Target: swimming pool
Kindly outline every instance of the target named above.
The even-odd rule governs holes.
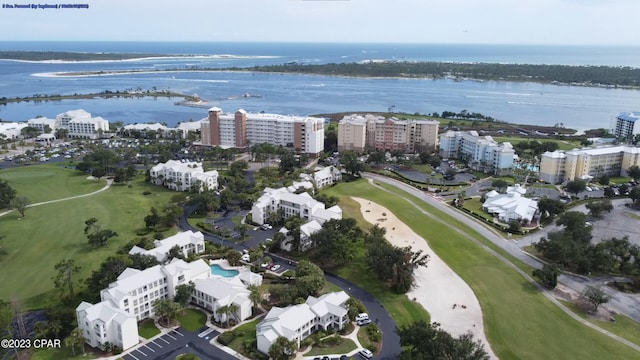
[[[240,273],[236,270],[230,270],[224,269],[217,264],[212,264],[211,266],[210,264],[211,274],[213,275],[217,275],[225,277],[234,277],[238,275]]]

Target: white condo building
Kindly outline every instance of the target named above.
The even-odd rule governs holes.
[[[202,259],[189,263],[175,258],[171,263],[164,265],[158,265],[142,270],[128,268],[106,289],[101,291],[101,301],[110,301],[113,305],[126,312],[134,315],[138,321],[154,316],[153,303],[159,299],[172,299],[175,295],[176,286],[198,279],[207,279],[210,274],[210,267]]]
[[[510,143],[506,142],[499,144],[493,140],[492,136],[481,136],[475,131],[448,131],[440,136],[440,155],[444,158],[449,158],[458,159],[466,161],[471,169],[502,176],[511,174],[513,164],[515,155],[515,151]]]
[[[261,285],[263,276],[251,272],[245,267],[233,269],[239,273],[231,278],[212,273],[212,267],[201,259],[188,263],[179,259],[173,259],[169,264],[153,266],[144,270],[126,268],[109,287],[101,291],[101,302],[95,305],[83,302],[76,309],[78,324],[83,331],[87,344],[104,349],[104,343],[109,342],[124,350],[138,343],[138,333],[137,322],[154,316],[154,301],[164,299],[174,299],[177,286],[193,282],[195,288],[191,298],[191,302],[211,311],[218,322],[228,320],[215,312],[218,308],[231,304],[238,304],[238,311],[228,316],[240,322],[251,316],[251,302],[247,285]]]
[[[194,232],[190,230],[188,231],[182,232],[162,240],[154,240],[154,249],[147,250],[138,246],[134,246],[129,252],[129,254],[140,254],[153,256],[160,262],[164,262],[168,259],[168,255],[171,249],[177,246],[180,250],[181,254],[186,258],[193,254],[202,254],[205,250],[205,244],[204,235],[200,232]]]
[[[315,172],[311,174],[301,174],[300,177],[302,180],[311,182],[319,189],[336,184],[342,180],[342,174],[340,170],[333,166],[330,166],[322,168],[316,168]]]
[[[394,117],[390,118],[368,114],[364,115],[352,114],[343,117],[338,124],[338,151],[351,150],[361,153],[368,149],[375,150],[387,150],[391,151],[398,150],[408,152],[418,152],[435,149],[438,143],[439,122],[434,120],[419,119],[413,120],[401,120]]]
[[[562,151],[546,152],[542,154],[541,159],[539,176],[541,180],[553,184],[557,184],[578,179],[589,180],[600,176],[606,174],[610,176],[627,176],[627,172],[628,168],[634,165],[640,166],[640,147],[620,145],[616,146],[607,146],[592,148],[577,149],[569,151]]]
[[[640,126],[635,125],[640,121],[640,112],[623,112],[618,115],[613,121],[611,128],[611,133],[618,138],[622,138],[626,142],[631,142],[636,134],[640,134]]]
[[[138,330],[136,318],[135,316],[117,308],[107,301],[101,302],[95,305],[84,301],[76,308],[77,321],[78,326],[81,331],[86,343],[95,348],[105,349],[105,344],[110,343],[121,349],[127,349],[138,344]]]
[[[285,218],[293,216],[298,216],[309,221],[316,220],[321,224],[330,219],[342,219],[342,210],[336,205],[326,210],[324,204],[312,198],[309,194],[305,192],[298,194],[289,191],[293,189],[283,188],[274,189],[266,187],[263,194],[254,204],[251,211],[252,215],[252,221],[260,225],[268,223],[268,217],[270,212],[280,213]]]
[[[51,131],[51,133],[54,133],[56,129],[56,125],[57,121],[56,119],[51,119],[44,117],[37,117],[39,118],[34,118],[27,121],[28,126],[36,128],[43,133],[45,134],[47,126]]]
[[[5,139],[11,140],[18,139],[21,135],[21,130],[29,125],[23,122],[19,123],[20,122],[0,122],[0,134],[4,135]]]
[[[257,348],[261,352],[267,355],[272,344],[281,336],[296,342],[299,347],[302,340],[321,330],[325,331],[331,329],[340,330],[349,322],[347,304],[349,296],[343,291],[323,295],[317,298],[312,296],[308,297],[305,303],[284,308],[273,307],[261,322],[256,326]]]
[[[324,148],[324,119],[319,118],[260,113],[248,113],[242,109],[237,110],[234,114],[223,113],[220,108],[214,107],[208,111],[208,118],[202,121],[201,136],[202,145],[243,148],[254,144],[269,143],[278,146],[289,147],[314,156],[320,154]]]
[[[151,181],[157,185],[162,185],[174,190],[181,191],[189,191],[193,184],[200,183],[200,191],[203,191],[204,189],[213,190],[218,188],[218,172],[215,170],[204,172],[201,162],[196,162],[169,160],[168,162],[159,164],[153,167],[150,171]]]
[[[85,118],[77,119],[72,119],[68,124],[68,135],[70,138],[91,139],[97,139],[103,134],[109,131],[109,122],[101,117],[95,117],[97,118],[83,119]]]
[[[101,134],[109,131],[109,122],[101,117],[93,118],[90,113],[83,110],[72,110],[57,115],[56,117],[55,128],[63,128],[68,130],[68,135],[70,138],[89,139],[95,139],[99,138]]]

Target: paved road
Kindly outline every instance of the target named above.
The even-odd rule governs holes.
[[[541,262],[525,254],[515,241],[505,239],[491,229],[479,225],[474,218],[463,216],[457,211],[441,201],[435,198],[399,181],[374,174],[365,174],[364,177],[376,182],[383,182],[399,188],[411,194],[472,227],[482,235],[518,259],[535,268],[541,268]],[[506,258],[483,244],[478,240],[460,230],[455,229],[460,233],[486,250],[511,267],[540,290],[544,296],[570,316],[585,325],[635,349],[640,351],[640,346],[624,339],[601,328],[579,317],[557,300],[553,294],[543,288],[528,274],[518,268]],[[601,279],[587,279],[583,277],[562,274],[558,280],[566,285],[579,291],[589,284],[598,284]],[[636,302],[629,308],[624,302],[612,301],[609,307],[632,318],[637,319],[639,314]],[[412,203],[409,199],[405,199],[418,210],[440,222],[445,223]],[[638,297],[634,297],[637,302]],[[381,188],[382,191],[387,191]]]

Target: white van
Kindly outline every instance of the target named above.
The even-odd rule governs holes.
[[[359,351],[359,355],[363,357],[364,358],[369,359],[373,357],[373,353],[369,350],[367,349],[363,349]]]
[[[366,313],[361,313],[357,315],[355,319],[358,322],[360,322],[364,320],[368,320],[369,319],[369,315]]]

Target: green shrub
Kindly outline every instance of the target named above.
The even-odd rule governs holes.
[[[227,331],[218,336],[217,341],[221,344],[226,346],[227,345],[232,342],[235,338],[233,331]]]
[[[145,196],[151,195],[151,192],[149,191],[144,191],[143,194]]]

